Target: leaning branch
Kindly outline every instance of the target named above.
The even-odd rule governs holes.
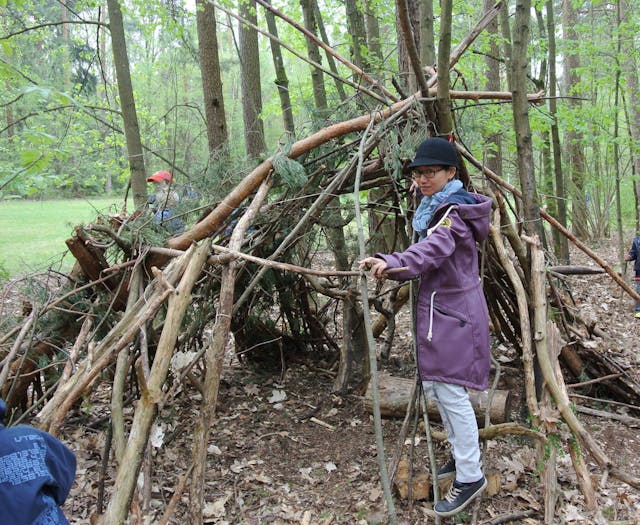
[[[636,301],[640,302],[640,295],[633,290],[608,264],[583,243],[568,231],[565,227],[546,211],[540,208],[539,212],[541,217],[568,239],[578,248],[590,257],[597,264]],[[481,170],[491,181],[504,188],[520,199],[522,199],[522,193],[514,186],[505,181],[494,172],[485,166],[471,154],[468,150],[458,143],[456,143],[457,150],[470,162],[477,168]]]
[[[394,102],[398,101],[397,97],[386,89],[383,85],[354,64],[335,52],[332,48],[308,30],[289,17],[285,15],[263,0],[255,0],[262,6],[277,16],[302,33],[315,44],[325,50],[350,69],[359,77],[367,81],[370,85],[378,87],[384,95]]]

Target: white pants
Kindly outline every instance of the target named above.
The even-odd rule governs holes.
[[[477,481],[483,477],[480,456],[478,429],[475,414],[465,387],[457,385],[433,381],[423,381],[422,385],[426,396],[434,400],[439,411],[444,426],[447,432],[456,466],[456,481],[463,483],[468,483]]]

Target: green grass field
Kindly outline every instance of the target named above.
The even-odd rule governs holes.
[[[0,271],[11,277],[45,269],[49,267],[65,271],[71,268],[73,260],[66,248],[65,240],[70,237],[76,225],[93,222],[100,213],[117,213],[122,205],[122,200],[115,197],[108,198],[40,201],[5,201],[0,203]],[[131,203],[127,210],[133,210]]]

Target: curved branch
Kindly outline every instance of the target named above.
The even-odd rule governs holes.
[[[109,29],[109,24],[103,22],[95,21],[89,21],[78,20],[74,21],[66,21],[54,22],[39,24],[35,26],[27,27],[15,32],[0,36],[0,40],[6,40],[19,35],[29,32],[38,30],[47,27],[65,25],[69,24],[84,25],[95,25],[103,27]]]

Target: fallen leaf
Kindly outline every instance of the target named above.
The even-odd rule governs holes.
[[[278,403],[283,401],[287,399],[287,395],[285,391],[283,390],[279,390],[275,389],[272,391],[272,395],[268,398],[268,402],[273,404],[274,403]]]

